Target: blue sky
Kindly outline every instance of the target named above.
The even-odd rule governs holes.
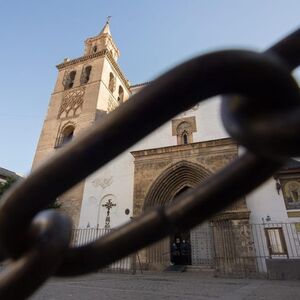
[[[247,48],[260,51],[298,27],[300,22],[300,0],[251,0],[247,1],[229,0],[111,0],[107,1],[93,0],[80,1],[76,0],[69,1],[57,0],[46,1],[34,0],[21,1],[13,0],[8,1],[0,0],[1,6],[0,14],[1,62],[0,83],[1,90],[0,105],[0,124],[1,132],[0,155],[0,166],[26,175],[30,171],[31,165],[50,97],[56,80],[57,72],[55,66],[62,61],[64,57],[76,58],[83,54],[83,43],[86,38],[98,34],[105,22],[107,16],[111,14],[111,29],[113,37],[121,52],[120,65],[129,80],[134,84],[150,80],[171,67],[195,55],[222,48]]]

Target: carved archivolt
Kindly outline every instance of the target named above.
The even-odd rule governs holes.
[[[184,121],[182,122],[178,125],[176,129],[177,133],[177,135],[181,135],[185,132],[188,132],[186,133],[191,134],[192,132],[192,125],[188,122]]]
[[[162,206],[169,203],[174,197],[177,193],[185,187],[193,188],[210,176],[211,172],[203,167],[197,164],[184,160],[170,166],[158,176],[151,186],[145,198],[144,203],[144,210],[149,208],[158,206]]]
[[[65,93],[59,110],[58,117],[60,119],[69,118],[77,116],[81,113],[83,101],[83,97],[85,92],[85,88],[81,86],[81,88],[67,92]]]
[[[107,111],[110,112],[111,112],[116,109],[119,105],[119,103],[111,97],[109,97],[108,102]]]

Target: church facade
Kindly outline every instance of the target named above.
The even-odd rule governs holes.
[[[220,97],[197,105],[177,116],[70,190],[59,197],[62,209],[72,216],[74,227],[114,229],[151,208],[170,204],[177,195],[188,189],[192,189],[235,159],[244,150],[228,136],[221,123],[219,109]],[[154,268],[162,268],[170,264],[170,247],[177,238],[186,240],[191,246],[190,263],[194,265],[211,265],[217,256],[227,262],[226,268],[238,268],[236,260],[229,260],[235,252],[244,257],[243,269],[267,268],[265,264],[260,267],[254,259],[259,248],[273,249],[289,251],[285,241],[285,231],[278,226],[269,233],[263,228],[265,242],[257,245],[255,233],[251,232],[251,225],[258,224],[300,223],[300,190],[299,163],[293,161],[262,186],[210,220],[188,232],[177,232],[172,236],[140,252],[142,262]],[[33,163],[33,169],[83,131],[102,119],[113,110],[123,103],[130,100],[130,96],[140,91],[148,84],[131,85],[116,62],[121,54],[113,40],[108,21],[98,36],[86,39],[83,56],[71,60],[67,59],[57,66],[58,78],[52,95]],[[293,230],[293,236],[298,236],[300,229],[296,226]],[[228,228],[235,228],[229,232]]]

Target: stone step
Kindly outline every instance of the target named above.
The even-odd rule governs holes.
[[[183,265],[171,265],[169,266],[163,271],[168,272],[183,272],[185,271],[187,266]]]
[[[189,272],[209,272],[213,273],[215,269],[214,268],[213,266],[209,265],[188,265],[187,267],[186,265],[186,270],[184,271]]]

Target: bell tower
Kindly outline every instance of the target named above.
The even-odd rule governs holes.
[[[66,59],[57,66],[58,72],[57,80],[50,101],[33,162],[33,169],[42,164],[48,157],[52,155],[82,132],[90,127],[95,122],[100,119],[120,105],[129,98],[131,93],[129,83],[117,63],[120,53],[112,38],[108,19],[100,33],[94,37],[88,38],[85,42],[85,46],[84,55],[78,58],[72,59]],[[72,218],[75,226],[77,226],[79,217],[83,193],[84,182],[81,182],[70,190],[59,197],[59,203],[61,203],[61,208],[67,212]]]

